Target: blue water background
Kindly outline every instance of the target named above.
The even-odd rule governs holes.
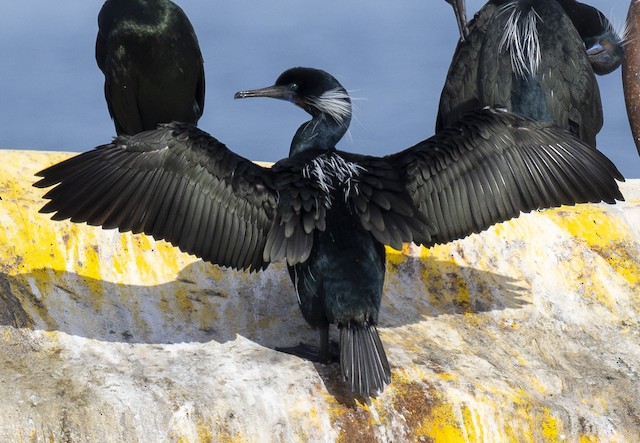
[[[355,98],[355,113],[349,134],[340,143],[340,149],[369,154],[381,155],[398,151],[432,135],[439,96],[454,49],[458,33],[451,7],[442,0],[322,0],[233,1],[186,0],[179,2],[194,24],[205,60],[207,88],[205,111],[199,125],[242,155],[255,160],[275,161],[287,154],[292,134],[307,117],[304,112],[287,103],[267,99],[233,100],[234,91],[271,85],[281,71],[293,66],[319,67],[335,75]],[[19,2],[4,2],[0,11],[0,148],[83,151],[107,142],[113,137],[114,131],[103,96],[103,78],[94,61],[96,20],[102,1],[59,1],[23,0]],[[599,148],[610,157],[627,178],[640,178],[640,158],[632,142],[623,99],[620,69],[609,76],[599,78],[606,124],[598,137]],[[629,2],[621,0],[594,0],[589,3],[601,9],[617,24],[624,22]],[[473,0],[468,2],[470,16],[485,2]]]

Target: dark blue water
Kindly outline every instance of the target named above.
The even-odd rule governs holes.
[[[457,30],[451,7],[442,0],[381,1],[377,0],[322,0],[235,1],[186,0],[178,2],[189,16],[197,32],[205,60],[207,91],[205,111],[199,125],[241,154],[251,159],[274,161],[286,155],[293,132],[307,117],[305,113],[287,103],[268,99],[233,100],[234,91],[271,85],[281,71],[293,66],[319,67],[333,73],[355,98],[355,117],[349,134],[341,143],[341,149],[379,155],[403,149],[433,134],[438,99],[457,39]],[[0,14],[0,147],[54,150],[83,151],[109,141],[115,133],[103,97],[103,78],[94,61],[96,18],[103,1],[49,1],[24,0],[3,3]],[[631,138],[622,95],[620,70],[608,76],[599,78],[605,115],[605,125],[598,139],[599,148],[610,157],[627,177],[640,177],[640,159]],[[617,23],[623,22],[629,2],[621,0],[591,1]],[[485,2],[468,1],[470,16]]]

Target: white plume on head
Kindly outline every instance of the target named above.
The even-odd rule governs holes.
[[[351,105],[348,94],[343,88],[335,88],[324,92],[323,94],[318,97],[308,98],[306,99],[309,105],[314,107],[333,118],[337,122],[342,125],[345,125],[351,115]]]
[[[610,19],[606,30],[615,35],[620,41],[623,46],[624,46],[629,42],[636,39],[637,36],[632,35],[631,29],[631,25],[625,20],[616,19],[616,17],[613,13],[609,15]]]

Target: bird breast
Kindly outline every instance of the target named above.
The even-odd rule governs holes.
[[[359,177],[366,169],[361,165],[346,160],[336,153],[332,152],[317,156],[305,165],[302,172],[304,178],[313,180],[317,185],[323,196],[323,203],[326,208],[331,208],[336,194],[340,193],[344,194],[345,202],[352,195],[357,195],[359,191],[358,187]]]

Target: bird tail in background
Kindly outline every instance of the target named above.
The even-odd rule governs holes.
[[[375,325],[367,323],[363,324],[349,323],[340,325],[340,363],[343,376],[352,391],[364,397],[372,396],[383,390],[384,386],[390,382],[390,369],[383,346],[376,329]]]

